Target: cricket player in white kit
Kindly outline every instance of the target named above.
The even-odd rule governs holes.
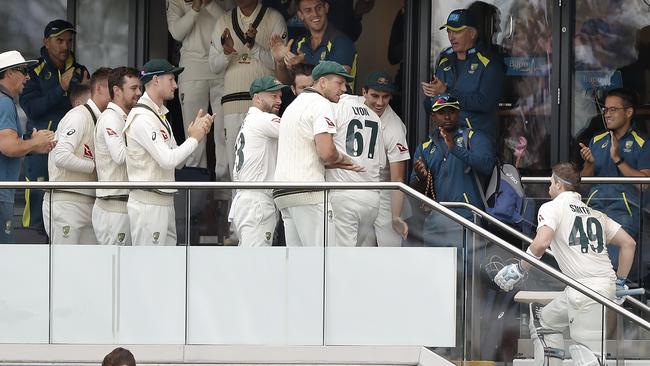
[[[336,128],[337,132],[334,136],[334,142],[337,149],[349,155],[354,164],[364,167],[365,172],[357,172],[341,169],[326,169],[326,180],[342,182],[378,182],[380,177],[380,171],[384,161],[383,153],[384,149],[381,134],[381,122],[379,117],[354,95],[342,95],[338,103],[333,103]],[[330,202],[332,209],[335,232],[334,240],[330,242],[330,246],[345,246],[349,247],[360,246],[368,241],[367,238],[372,236],[380,202],[380,192],[376,190],[333,190],[330,194]]]
[[[281,105],[282,88],[287,87],[271,76],[266,76],[253,81],[250,89],[253,105],[249,110],[245,118],[236,140],[235,153],[235,165],[233,171],[233,178],[234,182],[273,181],[276,166],[277,154],[277,145],[280,127],[280,119],[277,115]],[[266,246],[271,246],[278,219],[278,211],[275,206],[271,190],[238,190],[234,198],[231,209],[231,219],[239,240],[239,246],[253,247]]]
[[[98,119],[94,135],[95,155],[95,161],[98,181],[128,181],[126,166],[126,149],[123,132],[128,113],[142,95],[138,69],[126,67],[119,67],[112,70],[108,79],[108,85],[110,96],[112,100]],[[128,189],[97,189],[95,203],[92,213],[92,221],[95,234],[99,243],[105,245],[131,245],[131,237],[129,219],[127,211]]]
[[[199,109],[207,110],[210,105],[215,118],[214,124],[215,156],[216,161],[215,170],[217,177],[227,176],[228,172],[225,139],[223,132],[223,113],[221,103],[224,85],[224,72],[214,73],[210,70],[208,59],[212,32],[217,21],[225,12],[217,0],[167,0],[167,9],[166,13],[169,32],[175,40],[182,43],[179,66],[186,68],[178,77],[179,96],[181,104],[183,120],[185,129],[189,126]],[[202,140],[196,150],[186,161],[186,166],[207,168],[206,141]]]
[[[57,144],[48,156],[48,171],[51,182],[84,182],[97,181],[94,157],[94,143],[93,139],[96,121],[109,102],[108,79],[110,68],[100,68],[91,76],[91,98],[84,104],[70,110],[60,121],[56,134]],[[43,215],[46,231],[50,237],[53,244],[98,244],[92,226],[92,211],[95,199],[95,189],[76,189],[74,190],[57,190],[45,193],[43,203]]]
[[[381,123],[381,135],[384,145],[384,163],[380,175],[380,181],[404,182],[405,178],[406,161],[410,160],[409,150],[406,138],[406,127],[401,119],[394,111],[389,104],[395,91],[395,86],[387,73],[379,71],[369,73],[362,88],[363,96],[358,98],[362,101],[380,117]],[[408,226],[401,216],[404,200],[404,194],[398,190],[381,190],[379,213],[375,222],[373,235],[369,236],[369,241],[382,247],[389,246],[400,246],[402,239],[408,235]]]
[[[141,73],[141,81],[145,86],[145,92],[129,113],[124,130],[126,145],[126,164],[129,181],[160,182],[175,181],[174,171],[177,166],[181,166],[191,153],[198,147],[198,143],[206,136],[212,124],[213,118],[200,109],[195,119],[188,128],[185,142],[178,146],[173,135],[170,125],[165,116],[168,111],[164,105],[164,101],[173,99],[177,87],[175,76],[183,71],[183,68],[176,68],[166,60],[154,59],[145,64]],[[175,189],[157,189],[153,190],[131,190],[127,204],[133,245],[176,245],[176,234],[174,204]]]
[[[539,259],[549,246],[562,272],[606,297],[615,299],[616,290],[624,288],[626,279],[632,265],[636,242],[621,226],[606,215],[585,205],[576,191],[580,181],[580,173],[572,163],[562,163],[554,166],[549,191],[552,201],[543,204],[539,209],[537,234],[526,252]],[[569,327],[571,336],[579,344],[568,347],[575,365],[599,365],[597,358],[606,354],[603,346],[605,334],[602,318],[602,305],[568,286],[562,294],[547,305],[540,308],[538,304],[530,304],[531,317],[530,330],[534,346],[535,366],[546,365],[545,356],[551,365],[560,365],[564,356],[562,331]],[[504,290],[509,291],[524,275],[530,264],[523,261],[502,267],[493,280]],[[607,250],[607,242],[620,247],[618,271],[614,272]],[[605,364],[601,357],[600,364]]]
[[[333,141],[333,135],[337,133],[332,102],[336,103],[346,90],[346,82],[354,80],[339,63],[331,61],[323,61],[313,69],[312,75],[314,82],[313,86],[304,90],[287,108],[283,114],[278,145],[278,161],[283,163],[276,165],[275,180],[289,182],[325,182],[325,168],[340,168],[363,172],[363,167],[354,164],[349,156],[337,149]],[[325,232],[325,215],[324,192],[319,190],[293,189],[275,189],[273,194],[276,205],[280,210],[284,221],[286,242],[287,246],[324,246]],[[331,231],[332,221],[328,221],[328,237],[332,238]]]

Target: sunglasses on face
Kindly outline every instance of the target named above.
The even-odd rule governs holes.
[[[29,75],[28,74],[28,72],[27,68],[23,67],[17,67],[19,68],[14,68],[12,69],[18,72],[19,72],[25,76]]]

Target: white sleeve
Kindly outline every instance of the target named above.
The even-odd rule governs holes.
[[[221,74],[225,71],[231,59],[232,55],[225,55],[221,41],[221,36],[225,29],[225,23],[224,18],[227,14],[227,13],[217,21],[212,35],[208,59],[209,66],[211,71],[216,74]]]
[[[95,168],[94,160],[92,158],[84,159],[73,154],[76,148],[82,144],[82,139],[85,132],[85,124],[81,116],[77,113],[68,113],[61,122],[57,130],[57,144],[51,152],[56,166],[61,169],[84,173],[92,173]]]
[[[399,121],[401,126],[396,125],[397,121],[393,121],[392,126],[387,126],[384,131],[383,135],[384,145],[389,163],[404,161],[405,160],[410,160],[409,148],[406,139],[405,126]]]
[[[102,126],[103,131],[100,131],[104,136],[105,141],[110,154],[113,161],[118,164],[124,164],[126,159],[126,147],[124,141],[123,131],[120,123],[116,120],[114,116],[109,117],[104,119]]]
[[[546,226],[554,230],[556,230],[559,223],[560,217],[559,213],[552,201],[546,203],[541,206],[538,212],[538,222],[537,229],[541,228],[542,226]]]
[[[618,223],[612,219],[610,218],[605,214],[603,214],[604,221],[605,225],[604,231],[605,239],[606,243],[610,243],[612,238],[614,237],[617,232],[622,226]]]
[[[279,138],[279,131],[281,119],[273,114],[264,114],[264,120],[262,121],[258,125],[261,133],[265,136],[276,139]]]
[[[217,18],[221,17],[224,13],[224,9],[217,3],[218,2],[213,0],[206,5],[205,8],[207,12],[214,17]]]
[[[313,105],[313,135],[315,136],[322,133],[336,134],[337,130],[335,121],[334,108],[331,102],[323,102]]]
[[[178,147],[172,148],[165,142],[159,129],[155,128],[140,116],[136,116],[132,122],[135,126],[129,130],[129,136],[141,145],[163,169],[174,169],[186,160],[191,153],[195,150],[198,145],[198,141],[191,137],[185,140],[185,142]],[[167,138],[173,138],[171,135]]]
[[[167,11],[166,13],[167,17],[168,29],[172,36],[177,41],[182,42],[187,35],[193,28],[199,13],[191,9],[187,12],[185,12],[183,4],[181,0],[167,0]]]
[[[257,40],[251,50],[251,56],[260,60],[267,68],[271,69],[275,69],[275,61],[272,53],[268,44],[264,45],[260,45]],[[271,35],[269,39],[274,35],[286,36],[287,32],[287,27],[283,17],[275,11],[268,15],[273,15],[273,21],[274,23],[272,28]],[[273,9],[267,9],[269,12]]]

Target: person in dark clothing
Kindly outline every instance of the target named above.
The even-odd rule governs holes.
[[[37,64],[29,68],[29,78],[20,97],[20,104],[28,118],[25,139],[31,138],[30,131],[46,129],[55,131],[61,118],[72,108],[68,95],[69,90],[77,84],[90,82],[90,77],[86,67],[77,63],[72,52],[72,44],[75,30],[72,24],[64,20],[54,20],[47,24],[44,31],[44,45],[40,51],[41,55]],[[43,191],[26,190],[25,194],[26,200],[25,212],[23,216],[23,225],[34,229],[43,230],[42,208]],[[48,181],[47,158],[46,154],[33,153],[25,157],[24,168],[26,180],[31,181]]]

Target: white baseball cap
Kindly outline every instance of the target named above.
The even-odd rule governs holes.
[[[30,66],[38,63],[38,60],[25,60],[23,56],[17,51],[14,50],[0,53],[0,72],[19,66]]]

